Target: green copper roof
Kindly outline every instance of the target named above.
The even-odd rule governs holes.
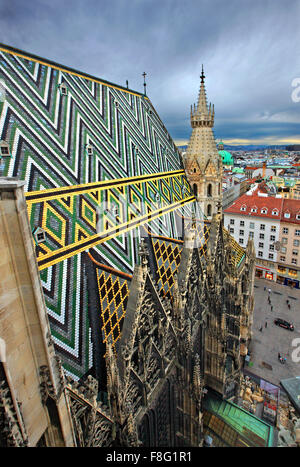
[[[209,393],[204,400],[204,409],[217,417],[236,432],[237,436],[236,443],[240,445],[252,446],[260,446],[269,447],[273,445],[273,427],[230,401],[223,400],[216,395],[211,393]],[[222,437],[222,433],[218,433],[219,437]],[[213,426],[211,428],[213,431]]]
[[[218,150],[219,153],[222,158],[223,165],[233,165],[234,163],[232,156],[228,151],[222,150]]]

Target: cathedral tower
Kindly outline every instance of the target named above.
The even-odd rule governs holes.
[[[202,68],[200,89],[197,106],[191,106],[191,119],[192,133],[189,142],[184,162],[186,173],[198,202],[205,216],[210,219],[218,210],[218,206],[222,201],[222,181],[223,171],[222,162],[216,144],[212,128],[214,124],[214,106],[207,105],[206,94],[204,83],[204,73]]]

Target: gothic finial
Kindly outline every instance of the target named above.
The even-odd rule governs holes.
[[[204,83],[204,79],[205,77],[203,67],[203,63],[202,65],[202,71],[200,76],[201,80],[201,83]]]

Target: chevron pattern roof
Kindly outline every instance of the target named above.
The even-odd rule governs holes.
[[[190,216],[192,211],[193,195],[184,174],[180,156],[172,140],[149,99],[142,94],[4,45],[0,43],[0,63],[2,98],[0,96],[0,139],[8,143],[11,157],[2,158],[2,173],[6,176],[15,176],[24,180],[29,213],[32,230],[41,228],[46,232],[45,241],[36,245],[37,256],[53,340],[66,372],[76,379],[86,374],[93,365],[93,349],[88,313],[87,279],[84,273],[84,252],[92,247],[103,263],[130,274],[138,258],[139,229],[146,217],[152,232],[172,238],[180,238],[174,213]],[[118,211],[118,220],[112,213],[112,207]],[[97,241],[104,231],[104,241]]]

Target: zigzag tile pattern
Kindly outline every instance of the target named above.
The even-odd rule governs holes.
[[[165,173],[183,170],[181,159],[173,142],[149,99],[143,95],[95,78],[0,44],[0,62],[1,84],[6,96],[0,103],[0,139],[9,143],[11,156],[3,159],[2,173],[7,176],[15,176],[24,180],[26,193],[77,186],[132,177],[141,177],[155,173]],[[86,236],[96,233],[96,215],[95,206],[104,199],[112,205],[117,204],[120,215],[125,216],[124,211],[128,198],[132,201],[131,213],[128,207],[125,215],[137,214],[142,198],[147,210],[152,204],[157,190],[165,203],[193,195],[183,174],[181,180],[150,182],[121,189],[115,188],[105,191],[62,197],[28,205],[32,228],[41,227],[46,231],[47,243],[36,246],[38,260],[69,244],[81,242]],[[88,315],[88,303],[86,277],[84,271],[83,252],[70,257],[62,256],[60,261],[41,269],[41,277],[54,343],[67,373],[77,380],[87,373],[93,365],[93,353]],[[139,228],[137,227],[93,247],[103,263],[130,274],[138,258]],[[170,212],[149,220],[152,232],[174,238],[180,238],[174,212]],[[110,228],[114,220],[109,213],[101,220]],[[185,215],[191,215],[189,205],[177,209]],[[92,146],[92,155],[88,154],[87,145]],[[64,96],[61,83],[67,88]]]

